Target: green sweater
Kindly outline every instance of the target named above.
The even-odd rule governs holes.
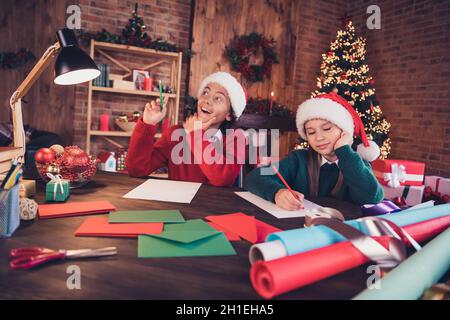
[[[359,205],[368,204],[375,204],[380,202],[384,196],[383,190],[373,174],[369,163],[361,159],[359,155],[350,148],[349,144],[336,149],[336,155],[339,159],[338,166],[334,165],[323,165],[320,169],[318,197],[330,196],[332,190],[336,184],[339,176],[339,170],[341,170],[344,180],[341,189],[337,192],[336,197],[340,199],[347,200]],[[306,198],[309,194],[309,187],[306,150],[298,150],[292,152],[285,158],[279,162],[279,171],[291,188],[304,194]],[[274,197],[278,190],[286,188],[277,175],[260,175],[261,168],[257,168],[248,174],[245,180],[244,187],[249,191],[269,201],[274,202]]]

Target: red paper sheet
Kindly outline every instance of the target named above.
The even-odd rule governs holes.
[[[158,234],[162,233],[163,229],[163,223],[119,223],[109,224],[108,217],[92,217],[85,220],[81,226],[75,231],[75,236],[88,236],[111,237],[136,237],[141,234]]]
[[[268,234],[275,232],[281,231],[281,230],[268,224],[261,221],[252,216],[247,215],[241,212],[236,213],[228,214],[223,215],[211,216],[206,217],[206,219],[220,226],[226,230],[230,231],[236,234],[250,242],[255,243],[264,242]]]
[[[84,215],[95,214],[108,213],[117,209],[110,202],[106,201],[90,201],[88,202],[72,202],[52,204],[41,204],[38,208],[39,212],[39,216],[41,219],[62,217],[71,216]]]
[[[211,222],[207,222],[209,225],[218,231],[220,231],[224,232],[225,235],[229,241],[238,241],[242,239],[236,234],[230,231],[215,223]]]
[[[273,297],[324,279],[367,263],[369,260],[357,249],[348,241],[347,241],[283,258],[270,261],[257,261],[251,268],[250,275],[252,284],[255,290],[264,298],[269,299]],[[404,230],[410,234],[416,241],[421,242],[430,238],[438,234],[447,229],[450,225],[450,214],[449,216],[433,219],[404,227]],[[377,240],[387,248],[389,241],[389,237],[376,237]]]

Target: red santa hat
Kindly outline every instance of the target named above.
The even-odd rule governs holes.
[[[354,136],[361,138],[362,142],[357,148],[357,153],[364,159],[368,161],[372,161],[378,158],[380,154],[380,150],[377,144],[367,138],[362,120],[349,102],[334,92],[326,93],[307,100],[298,107],[296,118],[297,129],[301,137],[306,140],[305,124],[308,120],[315,119],[319,119],[328,120],[343,130],[348,132]]]
[[[198,97],[201,95],[205,87],[210,83],[216,83],[224,87],[227,92],[229,98],[231,103],[232,108],[236,117],[239,118],[242,114],[245,108],[247,101],[247,95],[245,91],[242,86],[237,79],[230,74],[226,72],[216,72],[206,77],[201,83],[199,87],[198,93]]]

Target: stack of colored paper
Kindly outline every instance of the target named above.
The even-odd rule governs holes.
[[[163,223],[183,223],[185,221],[179,210],[150,210],[148,211],[121,211],[110,213],[109,217],[95,217],[87,219],[83,223],[75,232],[75,236],[89,236],[122,237],[136,237],[141,234],[160,234],[163,230]]]

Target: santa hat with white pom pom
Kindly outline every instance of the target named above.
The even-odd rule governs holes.
[[[307,100],[298,107],[296,118],[297,129],[301,137],[306,140],[306,135],[304,125],[308,120],[317,119],[322,119],[327,120],[333,123],[343,130],[347,131],[354,136],[361,138],[362,142],[357,148],[357,153],[364,159],[368,161],[372,161],[378,158],[380,154],[380,150],[377,144],[367,138],[362,121],[358,114],[349,103],[349,102],[334,92],[326,93]]]

